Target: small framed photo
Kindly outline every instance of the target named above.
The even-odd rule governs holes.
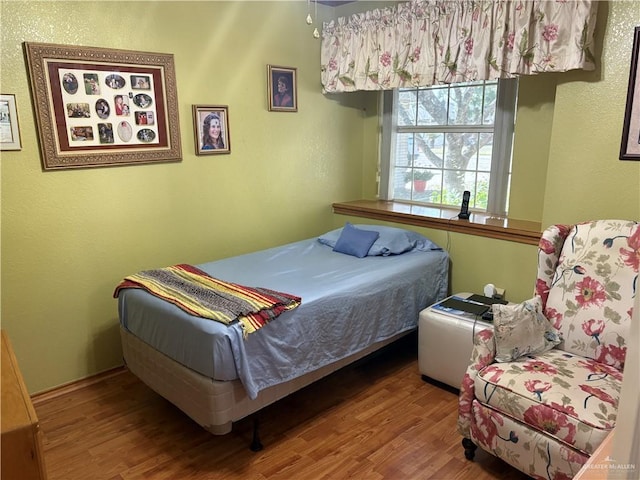
[[[16,105],[15,95],[11,94],[2,94],[0,97],[0,150],[21,150],[21,144]]]
[[[633,44],[631,57],[630,72],[622,137],[620,154],[619,156],[620,160],[640,160],[640,67],[639,63],[640,49],[640,27],[635,27]]]
[[[193,105],[193,115],[195,139],[195,155],[227,154],[231,153],[228,106],[216,105]]]
[[[268,65],[268,111],[297,112],[297,68]]]

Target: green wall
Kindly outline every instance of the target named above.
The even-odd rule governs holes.
[[[333,229],[332,201],[361,196],[363,132],[363,107],[358,96],[328,101],[321,93],[319,76],[320,46],[306,22],[307,2],[35,2],[1,1],[2,43],[1,92],[16,94],[23,149],[19,152],[1,152],[2,326],[10,336],[30,393],[42,391],[122,364],[118,333],[117,302],[111,297],[115,286],[126,274],[179,262],[198,263],[305,238]],[[42,172],[22,45],[23,41],[68,44],[171,53],[175,60],[183,159],[181,163]],[[229,105],[231,155],[195,157],[191,107],[195,104]],[[291,113],[267,111],[267,64],[297,67],[299,112]],[[319,6],[318,15],[333,15],[332,8]]]
[[[30,393],[34,393],[121,365],[116,303],[111,297],[115,285],[125,274],[178,262],[198,263],[312,236],[342,224],[348,218],[331,214],[331,202],[375,197],[378,139],[377,94],[372,92],[322,96],[319,79],[319,44],[306,24],[307,2],[25,2],[0,0],[1,62],[0,87],[3,93],[16,93],[23,146],[21,152],[1,152],[1,326],[9,332]],[[640,2],[600,2],[598,33],[601,59],[597,70],[526,78],[522,80],[514,154],[514,194],[510,211],[515,218],[551,223],[570,223],[599,217],[640,218],[640,163],[617,160],[626,96],[633,29],[640,21]],[[42,172],[22,47],[24,41],[69,44],[173,53],[175,57],[183,157],[182,163]],[[532,246],[434,230],[421,230],[451,252],[451,291],[480,291],[488,281],[505,288],[509,299],[519,301],[532,295],[537,250]],[[197,158],[194,153],[191,107],[194,103],[229,105],[232,154]],[[266,64],[298,67],[298,113],[270,113],[266,105]],[[341,8],[317,7],[324,19],[341,14]]]

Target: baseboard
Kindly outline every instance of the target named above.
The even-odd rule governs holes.
[[[31,402],[35,405],[71,392],[84,388],[88,386],[123,373],[128,369],[124,366],[120,366],[77,380],[31,395]]]

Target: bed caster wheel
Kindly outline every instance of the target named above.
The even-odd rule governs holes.
[[[465,437],[462,441],[462,445],[464,449],[464,455],[466,459],[472,461],[474,458],[477,447],[470,439],[466,438]]]

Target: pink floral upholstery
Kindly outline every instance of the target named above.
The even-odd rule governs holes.
[[[464,438],[465,456],[471,460],[476,445],[497,456],[534,478],[551,479],[572,478],[615,425],[634,298],[637,290],[640,265],[640,227],[635,221],[601,220],[572,226],[554,225],[544,232],[539,243],[538,270],[535,292],[543,301],[545,315],[562,334],[563,341],[555,348],[542,354],[526,356],[510,362],[500,363],[495,362],[495,345],[493,331],[485,330],[477,333],[470,363],[460,389],[458,429]]]

